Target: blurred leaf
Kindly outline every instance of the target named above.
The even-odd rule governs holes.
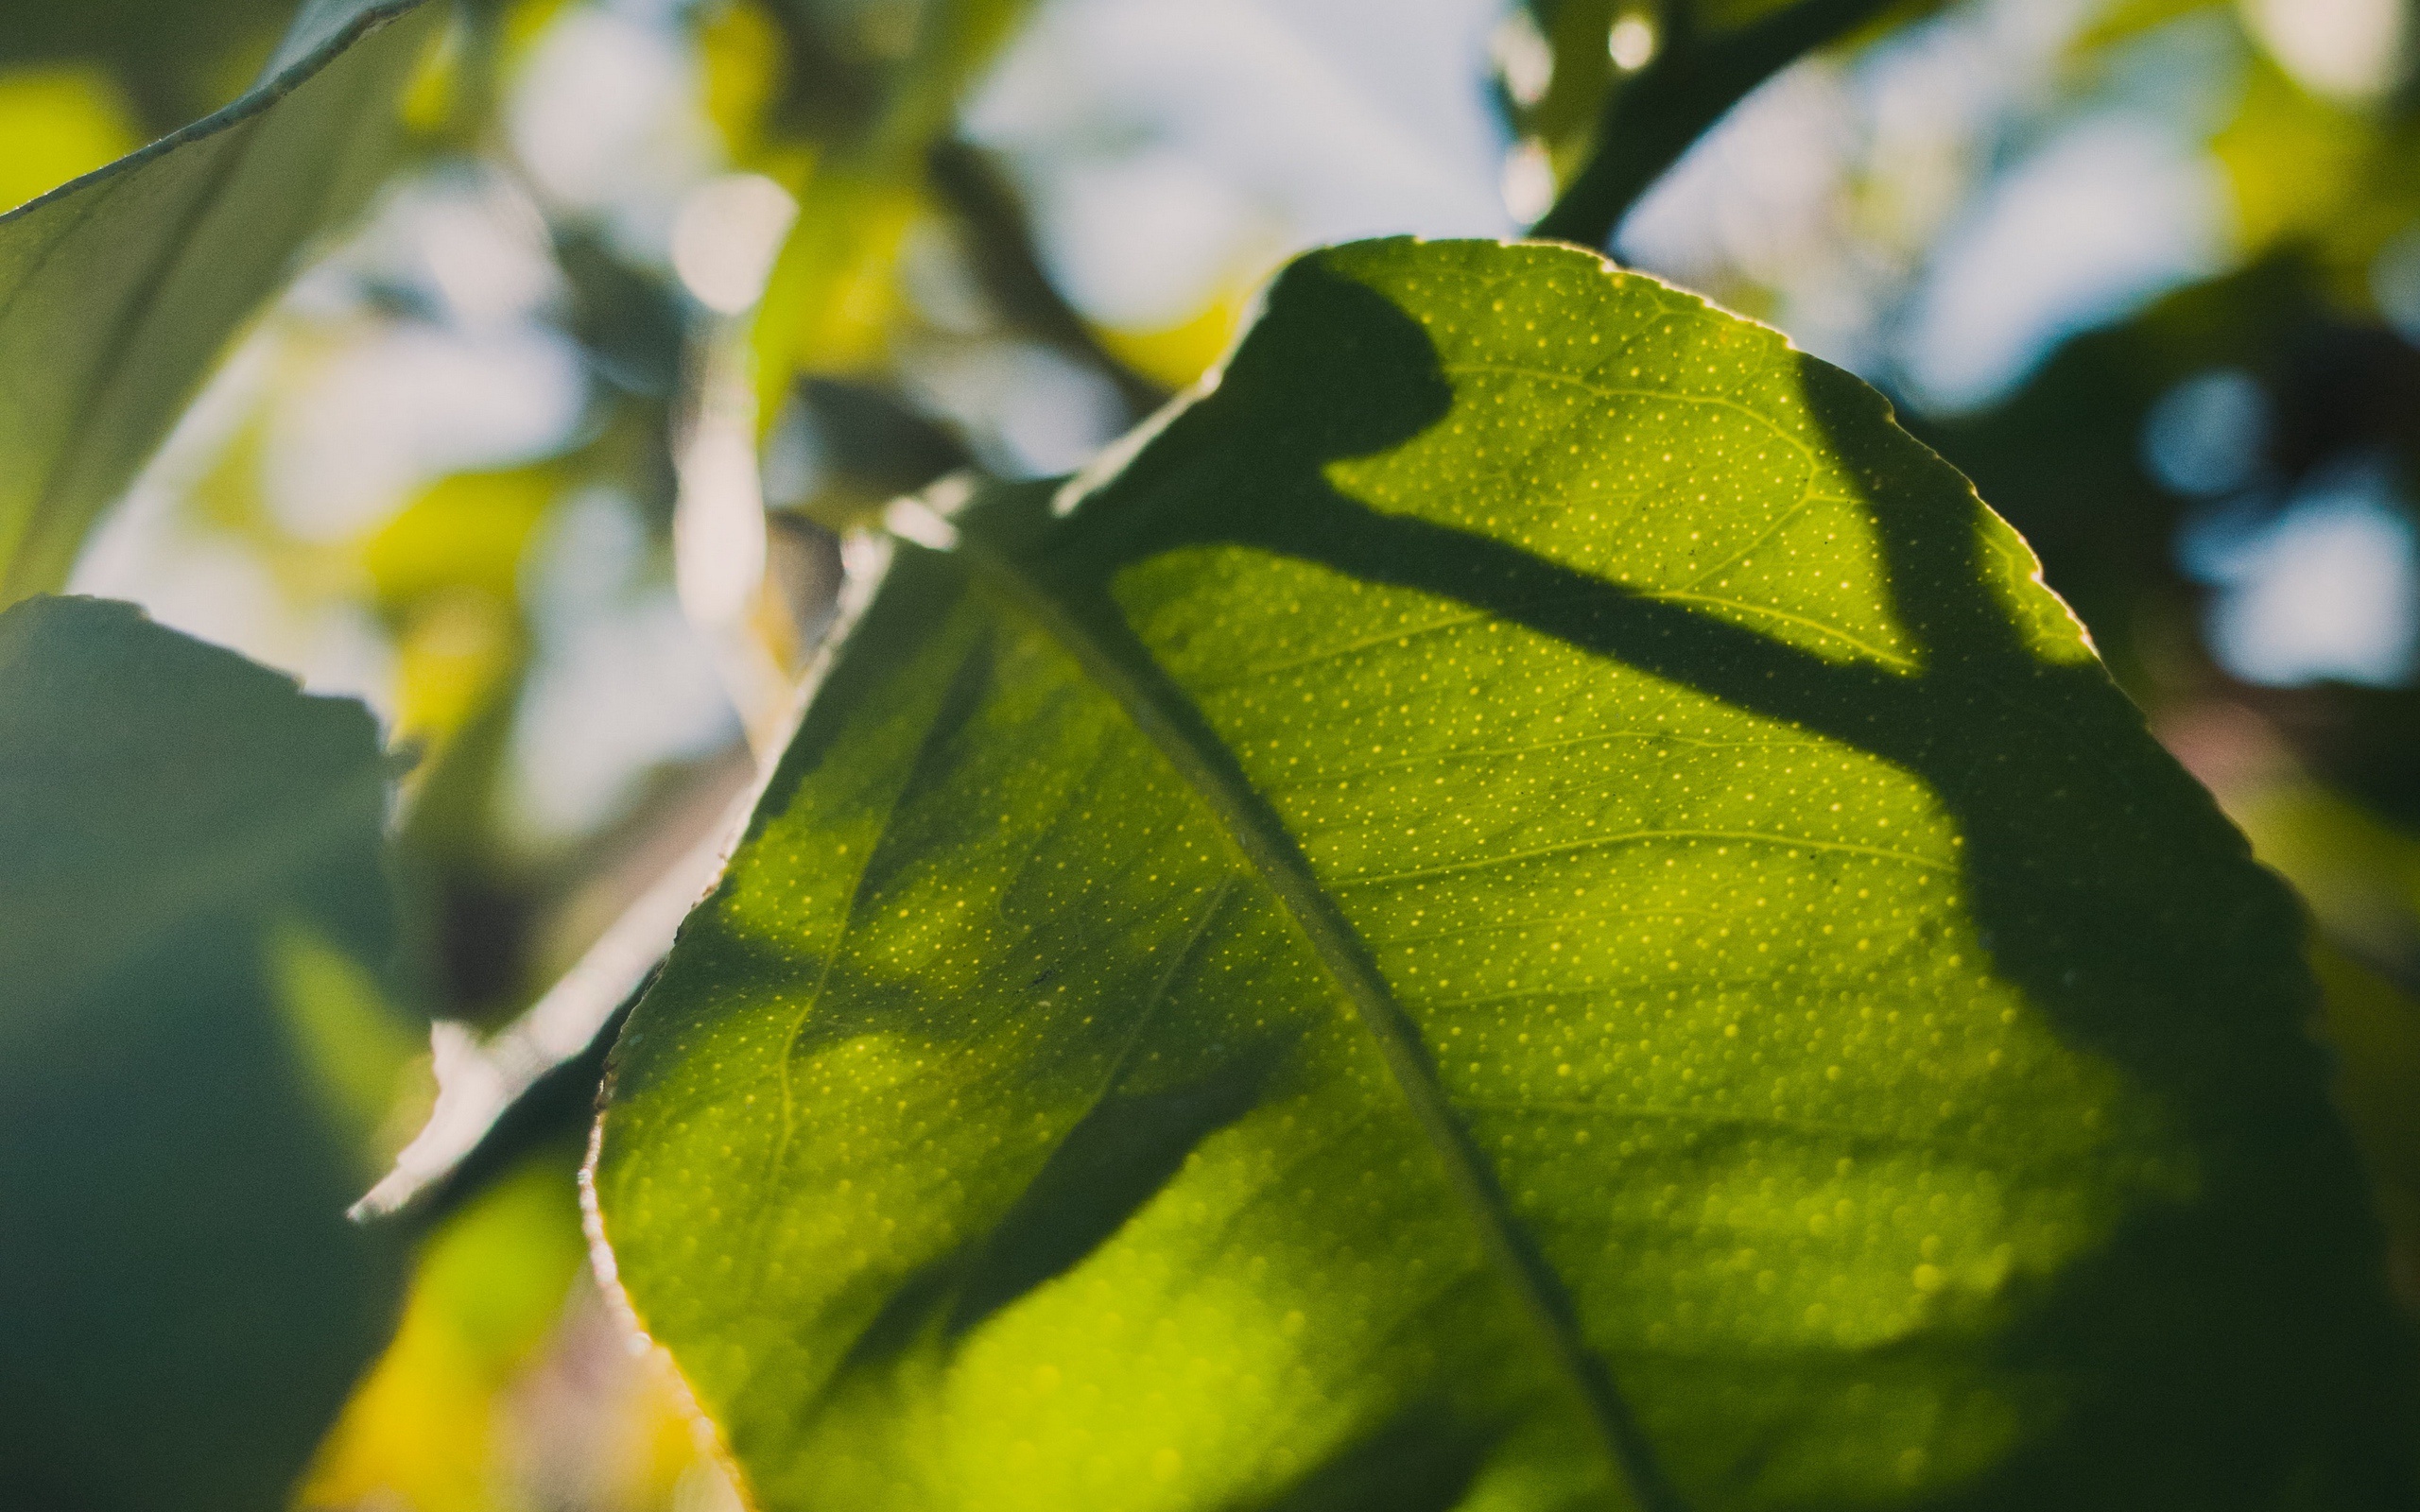
[[[139,140],[123,96],[103,73],[88,68],[60,67],[0,72],[0,139],[10,146],[0,165],[0,210],[10,209],[135,148]]]
[[[2397,1277],[2407,1307],[2420,1307],[2420,1001],[2341,950],[2322,941],[2315,946],[2312,956],[2326,995],[2325,1034],[2339,1055],[2339,1096],[2371,1162],[2380,1192],[2380,1205],[2397,1240]]]
[[[565,330],[581,345],[597,371],[624,393],[656,399],[671,396],[678,387],[687,335],[684,313],[677,295],[664,284],[629,266],[615,256],[591,230],[558,227],[553,250],[572,294]]]
[[[1238,282],[1228,284],[1200,310],[1174,326],[1152,330],[1108,328],[1099,333],[1103,344],[1119,362],[1172,392],[1199,381],[1231,347],[1244,322],[1254,289]]]
[[[1051,507],[1048,489],[999,490],[957,519],[955,552],[908,547],[807,714],[719,891],[694,917],[616,1047],[594,1180],[598,1219],[640,1321],[678,1360],[766,1506],[1509,1508],[1616,1504],[1626,1478],[1640,1507],[2381,1507],[2410,1503],[2398,1430],[2412,1398],[2363,1187],[2301,1022],[2312,1000],[2291,902],[2115,690],[2019,541],[1862,386],[1763,330],[1568,249],[1393,240],[1313,254],[1286,272],[1220,384]]]
[[[382,527],[368,545],[363,558],[382,604],[398,608],[433,594],[469,589],[509,603],[516,596],[521,559],[531,534],[563,483],[559,468],[543,463],[500,472],[455,474],[431,486]]]
[[[2073,46],[2078,53],[2095,52],[2130,42],[2187,16],[2234,9],[2228,0],[2109,0],[2076,36]]]
[[[2338,940],[2357,948],[2366,958],[2420,975],[2420,840],[2386,824],[2334,791],[2303,778],[2282,777],[2219,793],[2229,813],[2246,831],[2259,858],[2292,883],[2323,929]]]
[[[928,153],[928,180],[933,191],[957,218],[973,277],[1009,324],[1107,378],[1118,391],[1132,420],[1156,410],[1170,395],[1166,387],[1123,366],[1090,325],[1060,294],[1044,266],[1021,198],[1002,169],[980,148],[957,140],[942,140]]]
[[[899,253],[909,226],[926,208],[924,188],[931,149],[953,130],[960,99],[1024,16],[1029,0],[878,0],[861,5],[830,0],[776,0],[767,9],[786,45],[779,89],[771,91],[767,138],[792,146],[778,166],[803,207],[759,307],[752,332],[761,415],[769,424],[781,398],[804,372],[863,376],[888,358],[891,329],[905,306],[895,283]]]
[[[2255,255],[2298,234],[2325,229],[2331,220],[2357,207],[2350,192],[2362,177],[2374,135],[2372,125],[2358,112],[2317,98],[2296,85],[2264,54],[2247,60],[2248,79],[2238,113],[2212,142],[2212,149],[2227,173],[2233,193],[2238,243]]]
[[[811,376],[801,381],[795,395],[801,421],[812,445],[818,487],[804,507],[808,516],[829,529],[842,530],[868,524],[890,500],[924,490],[947,474],[971,466],[973,459],[958,437],[898,395],[879,387]]]
[[[392,1342],[352,1400],[319,1456],[301,1499],[303,1506],[354,1507],[396,1500],[412,1512],[479,1512],[518,1503],[500,1492],[509,1476],[498,1431],[506,1394],[557,1325],[584,1259],[573,1186],[574,1146],[525,1160],[448,1220],[425,1243],[416,1264],[409,1298]]]
[[[164,131],[186,119],[223,105],[268,55],[281,27],[297,9],[297,0],[0,0],[0,63],[97,64],[106,67],[142,106],[144,118],[155,131]]]
[[[805,371],[845,376],[870,374],[888,361],[890,331],[903,302],[894,278],[900,248],[923,203],[916,185],[883,174],[860,175],[840,164],[820,164],[801,190],[802,213],[774,266],[752,333],[761,415],[770,419],[790,386]]]
[[[735,163],[758,163],[769,149],[767,136],[786,77],[784,37],[779,24],[759,0],[735,0],[706,15],[698,34],[703,108],[721,132]]]
[[[396,627],[399,659],[396,727],[399,736],[430,744],[440,752],[493,700],[500,686],[517,676],[527,653],[518,590],[522,557],[535,529],[563,486],[562,470],[554,464],[541,464],[491,472],[456,474],[431,486],[376,533],[362,555],[382,608]]]
[[[961,95],[1024,17],[1031,0],[768,0],[769,13],[784,38],[785,88],[779,108],[786,133],[844,147],[861,147],[903,168],[913,163],[927,145],[950,129]]]
[[[370,1023],[396,941],[381,852],[388,771],[369,712],[354,702],[303,696],[287,679],[147,622],[130,605],[41,597],[0,612],[0,1505],[106,1512],[257,1512],[278,1505],[356,1376],[384,1342],[400,1277],[393,1238],[354,1228],[342,1214],[362,1182],[361,1108],[403,1023]]]
[[[298,17],[263,83],[223,111],[0,218],[0,604],[62,583],[87,530],[149,455],[229,336],[285,277],[303,244],[367,198],[395,141],[395,96],[442,8],[410,0],[317,0]]]

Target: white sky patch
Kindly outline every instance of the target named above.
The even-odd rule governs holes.
[[[2241,369],[2224,369],[2206,371],[2173,387],[2154,404],[2145,420],[2142,455],[2149,472],[2171,490],[2187,495],[2214,496],[2231,493],[2252,483],[2261,464],[2270,426],[2270,404],[2257,380]]]
[[[2415,591],[2420,589],[2420,550],[2411,523],[2377,468],[2361,468],[2313,486],[2273,521],[2248,529],[2216,519],[2187,534],[2179,552],[2188,569],[2220,588],[2209,613],[2208,643],[2223,667],[2247,682],[2289,686],[2328,679],[2381,685],[2408,682],[2420,657],[2420,618],[2415,617]]]
[[[781,185],[759,174],[743,173],[716,177],[691,190],[683,200],[674,223],[671,249],[672,264],[683,284],[700,303],[718,314],[735,317],[753,306],[762,295],[785,238],[800,211],[796,200]]]
[[[581,620],[538,659],[518,713],[508,804],[525,838],[544,844],[589,833],[613,819],[635,796],[640,779],[655,765],[696,759],[733,741],[738,725],[712,655],[667,589],[603,616]]]
[[[273,412],[264,482],[268,506],[278,522],[304,541],[336,541],[375,525],[401,505],[414,488],[454,472],[507,465],[549,454],[581,418],[586,400],[585,373],[575,347],[549,330],[527,324],[475,335],[415,322],[400,322],[332,352],[305,382],[295,383]]]
[[[1552,206],[1558,187],[1550,157],[1544,144],[1531,139],[1515,145],[1506,156],[1501,176],[1501,195],[1508,213],[1514,221],[1525,224],[1539,219]]]
[[[694,61],[680,35],[669,26],[596,8],[571,9],[542,33],[508,103],[506,128],[514,151],[547,198],[603,216],[616,245],[633,256],[659,261],[666,254],[680,193],[717,167],[721,147],[697,96]]]
[[[2401,78],[2408,65],[2408,24],[2403,0],[2240,0],[2246,26],[2287,72],[2310,92],[2348,101],[2378,96]]]
[[[1118,434],[1126,420],[1121,398],[1098,374],[1074,364],[1054,351],[1032,343],[1004,342],[936,353],[915,372],[925,399],[937,410],[966,418],[980,429],[971,438],[987,468],[1011,477],[1037,477],[1078,469]]]
[[[500,174],[412,180],[392,196],[366,242],[435,295],[453,323],[468,330],[486,330],[531,319],[564,292],[563,281],[546,245],[547,232],[538,207]]]
[[[1654,57],[1659,41],[1653,22],[1646,15],[1634,12],[1621,17],[1614,23],[1608,33],[1607,49],[1609,60],[1623,72],[1634,72],[1646,66]]]
[[[2002,179],[1979,210],[1947,238],[1918,298],[1903,362],[1912,389],[1928,409],[1955,411],[1984,405],[2009,393],[2067,335],[2121,317],[2167,290],[2223,266],[2227,193],[2218,165],[2181,141],[2167,123],[2112,114],[2071,127]]]
[[[565,502],[532,548],[523,592],[540,633],[540,650],[517,718],[508,809],[522,840],[544,846],[586,832],[612,819],[635,793],[639,780],[651,765],[709,753],[735,739],[738,724],[713,654],[667,588],[645,589],[648,543],[632,504],[612,490],[594,490]]]
[[[1487,0],[1328,0],[1283,5],[1249,0],[1051,0],[1011,47],[965,114],[971,134],[1026,167],[1044,252],[1080,307],[1113,324],[1149,328],[1188,318],[1231,279],[1253,277],[1298,246],[1392,232],[1498,235],[1512,228],[1496,192],[1505,140],[1485,95],[1489,37],[1501,9]]]

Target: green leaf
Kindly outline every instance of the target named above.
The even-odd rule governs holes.
[[[61,585],[88,529],[153,451],[230,335],[283,281],[302,246],[367,199],[397,141],[396,95],[443,9],[415,0],[313,0],[302,8],[260,84],[221,112],[0,217],[0,605]]]
[[[372,719],[358,703],[303,696],[287,679],[145,621],[131,605],[40,597],[0,612],[0,1504],[97,1512],[257,1512],[279,1506],[355,1377],[383,1343],[401,1280],[397,1239],[344,1220],[369,1172],[359,1136],[369,1058],[400,1028],[378,1003],[347,1022],[390,964],[395,928],[380,855],[388,775]]]
[[[2399,1505],[2409,1378],[2354,1160],[2325,1098],[2292,904],[2114,688],[2019,540],[1863,386],[1757,326],[1565,247],[1390,240],[1312,254],[1288,269],[1218,386],[1064,494],[997,492],[957,521],[958,547],[901,554],[808,713],[719,889],[693,919],[617,1047],[592,1182],[601,1227],[638,1319],[673,1355],[769,1508],[2277,1507]]]

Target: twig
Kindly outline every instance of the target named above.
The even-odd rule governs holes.
[[[1787,9],[1717,40],[1701,39],[1686,24],[1686,3],[1659,7],[1659,52],[1637,75],[1616,85],[1603,110],[1592,156],[1530,233],[1534,236],[1570,241],[1598,249],[1607,245],[1627,213],[1700,136],[1757,85],[1804,54],[1836,39],[1888,9],[1896,0],[1802,0]]]
[[[972,269],[982,287],[1015,325],[1100,375],[1115,387],[1135,419],[1150,414],[1166,402],[1170,391],[1132,369],[1106,349],[1088,322],[1068,303],[1044,268],[1017,193],[985,153],[964,141],[945,138],[932,146],[927,161],[929,181],[937,197],[964,226]]]

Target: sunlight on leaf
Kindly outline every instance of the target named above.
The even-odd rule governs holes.
[[[2392,1430],[2411,1400],[2358,1168],[2326,1104],[2292,903],[2113,686],[2020,541],[1861,384],[1695,299],[1564,247],[1383,241],[1311,254],[1286,271],[1218,386],[1069,490],[1001,489],[956,517],[954,552],[908,546],[812,706],[718,891],[692,919],[617,1047],[592,1178],[596,1219],[638,1319],[679,1363],[767,1507],[2037,1506],[2220,1508],[2385,1503],[2410,1484]]]

